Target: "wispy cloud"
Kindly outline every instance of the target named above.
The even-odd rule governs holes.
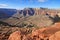
[[[49,0],[27,0],[31,2],[37,1],[40,2],[45,2]]]
[[[48,0],[37,0],[40,2],[46,2]]]
[[[0,7],[5,7],[9,5],[6,4],[0,4]]]

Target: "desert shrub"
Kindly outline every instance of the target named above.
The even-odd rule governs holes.
[[[30,23],[30,24],[26,26],[28,27],[34,27],[34,24]]]
[[[60,18],[57,14],[53,19],[54,23],[56,22],[60,22]]]

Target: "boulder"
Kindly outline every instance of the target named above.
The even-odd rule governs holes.
[[[21,35],[20,31],[15,31],[17,32],[13,32],[9,37],[8,40],[21,40]]]

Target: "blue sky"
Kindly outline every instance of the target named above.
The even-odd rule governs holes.
[[[60,0],[0,0],[0,8],[11,8],[18,9],[22,9],[27,7],[27,8],[31,7],[29,8],[38,8],[42,7],[47,8],[56,8],[54,9],[58,8],[59,10],[60,6]]]

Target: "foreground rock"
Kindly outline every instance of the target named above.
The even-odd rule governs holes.
[[[57,32],[51,36],[50,35],[49,40],[60,40],[60,31]]]
[[[15,31],[17,32],[12,33],[9,38],[8,40],[21,40],[20,31]]]
[[[56,24],[54,24],[53,26],[50,27],[47,27],[47,28],[37,29],[37,30],[32,30],[32,33],[29,33],[26,31],[24,29],[20,31],[17,31],[11,34],[8,40],[59,40],[60,39],[60,26],[59,25],[60,25],[60,23],[56,23]],[[23,31],[24,30],[24,31]]]

